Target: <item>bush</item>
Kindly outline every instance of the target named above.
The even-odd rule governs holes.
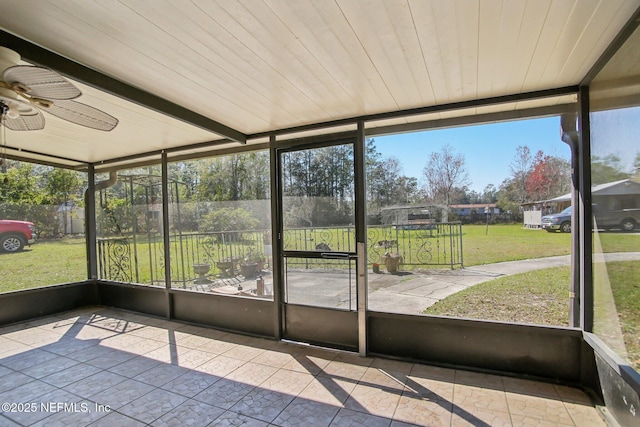
[[[227,207],[223,208],[220,208],[206,214],[201,219],[201,229],[208,232],[231,231],[236,231],[255,230],[258,226],[260,222],[252,213],[242,208],[232,208]]]

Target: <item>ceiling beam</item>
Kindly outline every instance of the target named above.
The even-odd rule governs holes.
[[[43,48],[5,31],[0,30],[0,44],[19,53],[25,61],[51,69],[80,82],[126,100],[208,131],[215,133],[229,139],[245,144],[248,138],[244,133],[148,92],[125,83]]]

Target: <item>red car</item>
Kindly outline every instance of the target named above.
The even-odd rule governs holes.
[[[35,232],[35,227],[32,222],[12,220],[0,220],[0,251],[9,253],[22,251],[25,246],[33,244],[36,242],[37,236]]]

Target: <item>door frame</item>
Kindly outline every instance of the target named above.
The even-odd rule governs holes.
[[[294,317],[297,322],[306,314],[312,315],[309,322],[302,324],[302,330],[309,329],[314,331],[318,329],[315,323],[316,319],[328,320],[323,310],[330,310],[334,322],[327,325],[327,329],[331,334],[320,340],[301,340],[313,344],[325,345],[357,352],[363,356],[367,354],[366,313],[367,309],[366,262],[366,246],[365,207],[366,203],[365,170],[365,151],[364,124],[359,122],[357,131],[316,137],[277,142],[274,135],[270,138],[272,215],[274,270],[274,297],[277,339],[297,339],[287,335],[286,322]],[[356,311],[346,310],[327,309],[320,307],[308,307],[310,313],[304,313],[305,309],[297,310],[302,306],[285,303],[283,224],[284,219],[282,201],[282,153],[339,145],[353,144],[355,211],[355,240],[356,248],[355,271]]]

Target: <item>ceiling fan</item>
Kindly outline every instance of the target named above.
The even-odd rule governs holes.
[[[96,108],[73,100],[81,95],[81,91],[60,74],[44,67],[18,64],[21,58],[19,54],[5,47],[0,47],[0,114],[1,124],[14,131],[26,131],[43,129],[45,125],[44,111],[57,117],[70,122],[97,130],[110,131],[115,128],[118,123],[118,119]]]

